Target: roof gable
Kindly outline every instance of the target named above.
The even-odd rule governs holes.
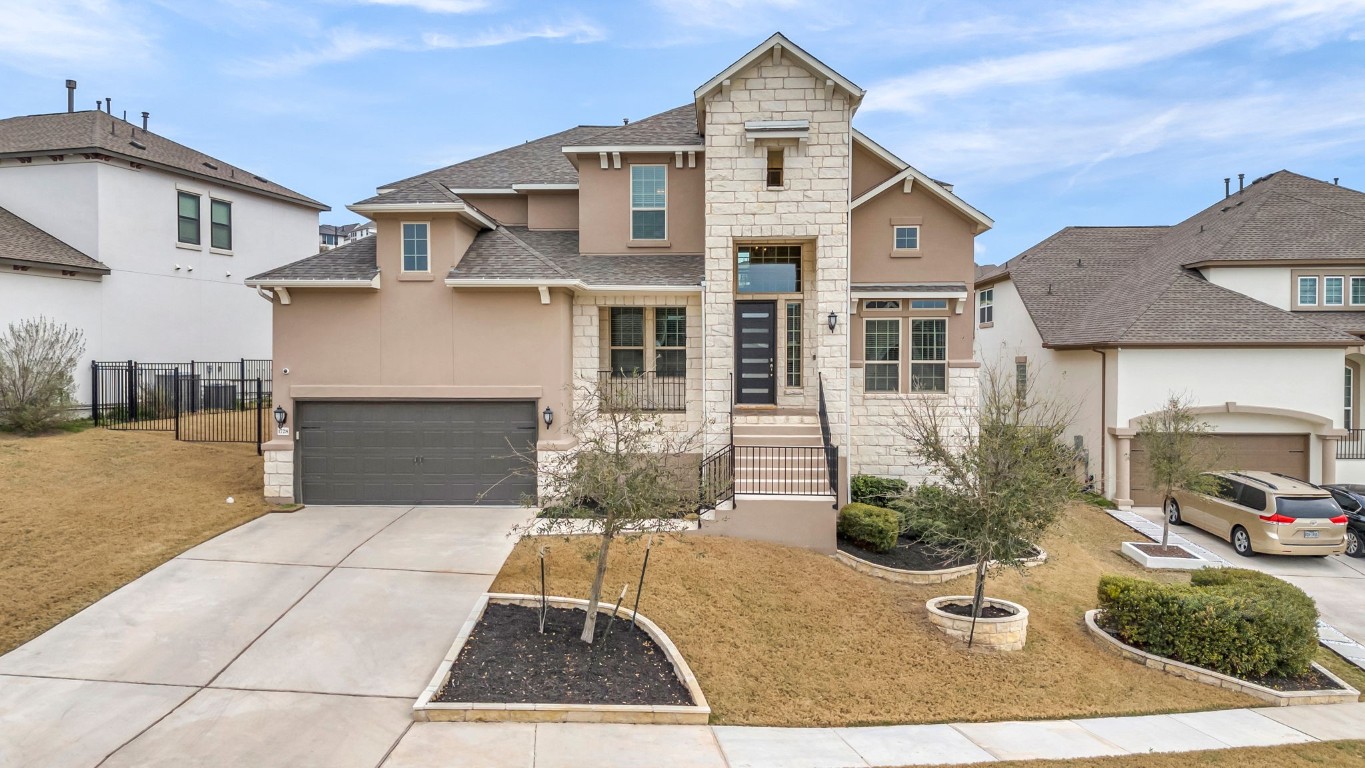
[[[0,206],[0,259],[44,265],[103,274],[107,274],[111,271],[105,264],[87,255],[51,234],[4,208]]]
[[[704,146],[704,139],[697,129],[696,106],[690,103],[622,126],[604,131],[579,143],[583,146]]]

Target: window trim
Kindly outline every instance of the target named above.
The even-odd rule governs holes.
[[[1296,286],[1297,290],[1295,303],[1299,306],[1319,306],[1319,277],[1316,275],[1299,275]],[[1313,302],[1303,302],[1303,288],[1306,281],[1311,281],[1313,286]]]
[[[934,395],[947,393],[949,384],[948,365],[948,317],[920,317],[911,319],[911,333],[909,339],[909,344],[905,347],[908,358],[906,373],[910,378],[908,383],[909,391],[914,394],[927,394]],[[916,363],[913,354],[914,323],[939,322],[943,323],[943,343],[942,352],[943,356],[941,360],[929,360],[917,361],[922,365],[930,364],[942,366],[943,374],[943,389],[915,389],[913,367]]]
[[[893,232],[893,237],[892,250],[899,253],[915,252],[921,250],[921,226],[917,224],[897,224],[892,226]],[[898,232],[902,229],[911,229],[915,230],[915,246],[912,248],[902,248],[898,246]]]
[[[1322,306],[1340,307],[1346,305],[1346,281],[1344,275],[1324,275],[1322,278]],[[1340,285],[1341,300],[1334,303],[1328,301],[1329,292],[1327,287],[1328,281],[1337,281]]]
[[[177,244],[193,246],[202,246],[202,196],[198,193],[177,189]],[[191,241],[183,239],[181,231],[180,224],[191,219],[180,213],[180,202],[187,198],[193,198],[195,202],[195,215],[192,219],[195,223],[195,239]]]
[[[988,288],[977,291],[977,304],[978,324],[984,326],[989,324],[993,324],[994,308],[993,293],[993,288]]]
[[[629,223],[628,221],[629,238],[632,242],[651,243],[663,243],[668,241],[669,227],[668,205],[669,193],[668,163],[633,163],[629,164],[628,189]],[[642,168],[651,167],[657,167],[663,169],[663,205],[656,208],[636,208],[634,200],[634,169],[638,167]],[[642,211],[662,211],[664,222],[662,238],[643,238],[637,237],[634,228],[634,214],[637,210]]]
[[[233,202],[227,199],[210,197],[210,249],[221,252],[232,252],[234,243],[233,222]],[[227,246],[219,246],[214,243],[214,234],[219,224],[214,221],[214,207],[220,204],[226,206],[227,212]]]
[[[902,380],[905,373],[903,366],[905,353],[904,334],[906,317],[864,317],[863,322],[863,348],[862,352],[864,375],[864,393],[870,395],[897,395],[903,392]],[[868,360],[868,325],[875,322],[879,323],[888,322],[895,322],[897,330],[897,355],[895,360]],[[896,369],[896,375],[894,379],[895,388],[890,390],[875,390],[869,389],[868,367],[877,365],[894,365]]]
[[[407,274],[431,274],[431,234],[429,221],[401,221],[400,226],[400,273]],[[425,259],[425,269],[414,269],[410,270],[406,268],[406,241],[406,229],[408,225],[420,226],[424,227],[426,248]]]

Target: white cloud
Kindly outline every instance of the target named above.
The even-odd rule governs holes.
[[[430,13],[453,14],[461,14],[485,10],[493,4],[489,0],[360,0],[362,4],[412,8]]]
[[[7,0],[0,15],[0,59],[22,70],[45,73],[55,64],[79,69],[105,68],[149,61],[155,51],[154,41],[143,13],[116,0]]]
[[[605,32],[594,24],[583,19],[558,23],[524,26],[510,25],[488,30],[469,36],[452,35],[441,33],[427,33],[422,36],[423,45],[433,49],[445,49],[491,47],[519,42],[532,39],[563,40],[579,44],[597,42],[605,38]]]

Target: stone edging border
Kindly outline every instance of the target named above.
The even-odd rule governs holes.
[[[1085,613],[1085,623],[1093,635],[1106,642],[1107,647],[1122,656],[1151,668],[1193,681],[1241,692],[1278,706],[1349,703],[1358,701],[1361,693],[1317,663],[1313,663],[1313,668],[1342,686],[1344,690],[1279,691],[1260,685],[1240,680],[1217,672],[1152,654],[1128,645],[1099,628],[1095,620],[1100,611],[1093,608]]]
[[[521,722],[575,722],[661,724],[705,724],[709,722],[710,708],[697,680],[675,645],[659,627],[642,615],[635,616],[637,623],[663,651],[694,701],[694,705],[603,705],[591,704],[436,702],[432,700],[446,682],[453,664],[490,602],[539,607],[539,595],[486,593],[480,597],[430,684],[419,697],[413,708],[413,718],[418,721]],[[556,596],[547,598],[548,604],[554,607],[586,609],[588,600]],[[617,620],[629,620],[634,614],[623,607],[617,614]],[[613,605],[599,602],[599,612],[610,614]]]
[[[976,629],[973,642],[993,651],[1009,651],[1022,650],[1026,644],[1029,610],[1020,604],[998,598],[984,597],[984,606],[992,606],[1014,611],[1014,615],[996,618],[976,618]],[[937,606],[948,602],[971,603],[972,595],[957,595],[932,598],[925,603],[931,624],[949,636],[964,642],[972,635],[973,619],[944,611]]]
[[[896,583],[916,585],[930,585],[943,583],[974,572],[976,566],[968,565],[947,569],[927,571],[911,571],[883,566],[857,557],[836,548],[834,557],[857,572]],[[1024,566],[1030,569],[1047,561],[1047,553],[1039,548],[1039,555],[1024,561]]]
[[[1189,571],[1207,568],[1222,568],[1225,561],[1208,559],[1190,547],[1179,544],[1171,544],[1190,554],[1189,558],[1157,556],[1151,555],[1137,548],[1137,545],[1151,545],[1159,542],[1125,542],[1121,543],[1120,552],[1132,561],[1145,568],[1156,570],[1182,570]]]

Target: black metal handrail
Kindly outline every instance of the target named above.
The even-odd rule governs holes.
[[[1365,459],[1365,429],[1349,429],[1348,435],[1337,441],[1337,459]]]
[[[735,454],[733,445],[727,445],[702,460],[699,470],[699,507],[701,511],[714,510],[721,504],[734,498],[735,492]]]
[[[829,489],[836,499],[835,505],[837,509],[838,489],[838,448],[833,444],[827,409],[823,383],[823,372],[818,375],[818,413],[821,430],[829,483]]]
[[[733,447],[735,493],[740,494],[792,496],[827,496],[829,492],[828,475],[828,452],[821,446],[758,446],[740,445]]]
[[[652,371],[627,372],[608,370],[598,372],[598,388],[604,410],[621,409],[637,409],[647,411],[681,412],[686,410],[686,376],[664,376]]]

